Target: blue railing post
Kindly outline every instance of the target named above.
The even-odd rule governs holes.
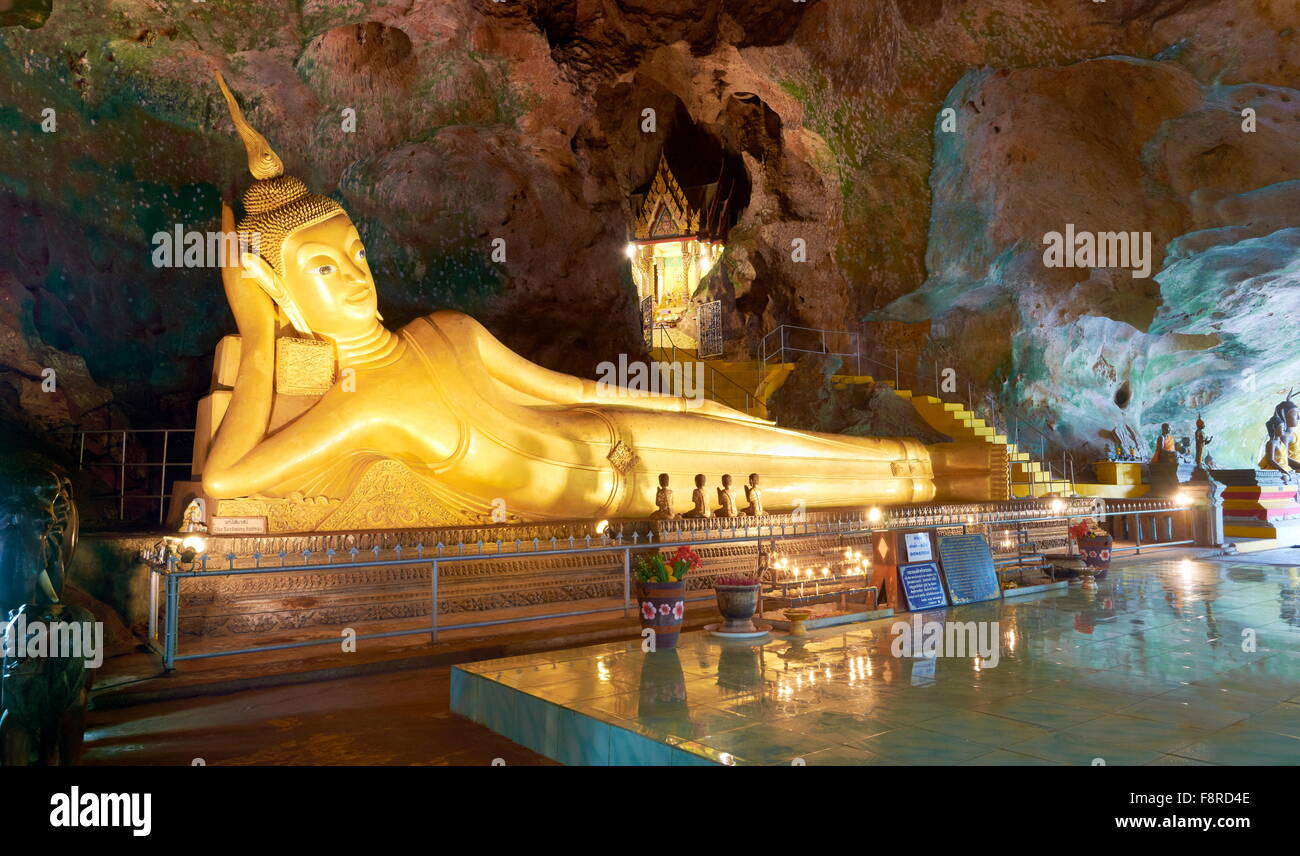
[[[630,548],[623,549],[624,595],[624,604],[623,613],[625,618],[629,616],[631,581]]]
[[[178,612],[179,599],[178,595],[179,583],[179,577],[169,573],[165,578],[165,619],[163,663],[164,671],[168,672],[173,671],[177,644]]]
[[[435,559],[431,565],[431,625],[430,629],[431,637],[431,643],[437,643],[438,639],[438,612],[439,608],[438,597],[438,588],[439,562]]]

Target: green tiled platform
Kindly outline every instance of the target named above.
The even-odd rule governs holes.
[[[452,672],[452,710],[565,764],[951,765],[1150,764],[1300,765],[1300,569],[1240,562],[1183,560],[1148,563],[1116,570],[1092,592],[1070,589],[926,613],[926,620],[999,621],[1001,656],[995,668],[977,668],[973,658],[924,660],[893,657],[891,625],[905,616],[813,631],[801,642],[776,633],[761,645],[722,641],[703,633],[684,634],[677,650],[644,655],[637,640],[486,661],[457,667]],[[1255,649],[1243,651],[1244,631],[1254,631]]]

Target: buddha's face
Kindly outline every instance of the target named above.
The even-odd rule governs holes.
[[[281,254],[284,271],[282,282],[285,295],[296,307],[302,319],[313,333],[334,340],[356,338],[373,330],[377,322],[377,294],[358,232],[346,214],[340,212],[322,221],[296,231],[285,238]]]

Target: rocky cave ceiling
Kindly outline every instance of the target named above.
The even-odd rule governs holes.
[[[0,244],[0,412],[32,431],[80,425],[187,425],[208,382],[214,343],[233,328],[215,271],[153,267],[149,236],[174,224],[214,230],[219,201],[247,183],[242,156],[209,69],[221,68],[250,116],[295,173],[347,206],[365,237],[385,317],[396,324],[446,306],[475,314],[510,346],[544,365],[591,377],[598,361],[643,350],[626,255],[630,194],[650,180],[666,141],[701,140],[745,167],[750,200],[706,286],[724,305],[729,357],[749,357],[763,333],[782,323],[864,331],[880,355],[898,349],[955,367],[962,378],[1075,447],[1104,443],[1107,430],[1124,425],[1148,439],[1162,420],[1186,424],[1203,410],[1221,463],[1247,464],[1274,397],[1300,380],[1293,328],[1300,314],[1300,17],[1295,0],[772,0],[207,0],[0,0]],[[1042,266],[1042,236],[1071,222],[1079,229],[1150,231],[1154,249],[1151,275]],[[41,369],[59,370],[58,394],[40,393]],[[490,241],[505,238],[507,261],[491,260]],[[792,239],[807,241],[807,262],[791,259]],[[656,133],[641,131],[643,109],[656,110]],[[943,108],[952,107],[956,130],[942,129]],[[1242,130],[1247,107],[1257,116],[1255,131]],[[50,107],[58,128],[41,128]]]

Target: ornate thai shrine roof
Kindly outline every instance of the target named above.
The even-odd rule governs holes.
[[[736,220],[738,213],[734,199],[737,182],[729,173],[725,159],[721,162],[716,177],[711,182],[682,186],[677,180],[666,156],[662,153],[655,174],[648,186],[631,195],[632,208],[637,213],[634,225],[634,241],[648,241],[675,238],[695,238],[702,241],[721,241]]]

